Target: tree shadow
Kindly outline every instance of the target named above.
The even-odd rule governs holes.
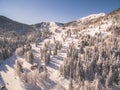
[[[9,58],[3,61],[0,66],[0,71],[2,71],[7,72],[8,70],[7,66],[12,67],[10,68],[14,68],[15,60],[16,60],[16,56],[14,55]]]
[[[59,55],[60,56],[57,56],[53,58],[52,59],[49,64],[49,68],[50,67],[57,70],[59,69],[59,64],[60,66],[59,60],[62,61],[63,61],[63,57]]]
[[[112,90],[120,90],[120,86],[113,85],[112,88]]]
[[[38,53],[36,50],[32,49],[32,51],[34,54]],[[39,50],[38,49],[38,51],[39,51]]]
[[[66,51],[67,50],[63,49],[58,52],[60,53],[66,53]]]
[[[39,56],[34,56],[34,62],[39,64],[40,62],[41,64],[41,60]]]
[[[45,80],[43,84],[39,85],[35,85],[27,83],[24,83],[22,87],[26,90],[51,90],[55,87],[57,83],[56,83],[50,79],[48,77],[46,81]]]
[[[6,87],[6,85],[1,75],[0,76],[0,90],[8,90]]]
[[[67,46],[61,46],[63,47],[61,48],[66,50],[67,48]]]
[[[24,82],[24,86],[22,86],[24,89],[29,90],[43,90],[39,87],[41,86],[31,84],[25,83]]]
[[[52,61],[49,63],[49,67],[53,68],[54,69],[58,70],[60,68],[54,63],[56,62]]]
[[[56,58],[58,59],[56,60],[63,60],[63,57],[60,55],[59,54]]]
[[[46,89],[44,90],[52,90],[57,84],[57,83],[53,81],[49,78],[48,77],[45,83],[46,87]]]
[[[59,64],[57,61],[53,60],[50,61],[55,64]]]

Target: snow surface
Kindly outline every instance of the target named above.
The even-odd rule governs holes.
[[[17,59],[15,55],[13,55],[13,56],[6,60],[2,62],[1,61],[0,69],[0,73],[2,77],[7,89],[10,90],[33,90],[33,89],[34,88],[34,90],[38,90],[40,89],[36,89],[38,88],[34,86],[34,87],[31,87],[31,85],[27,86],[24,85],[16,75],[15,77],[14,68],[15,60],[18,59],[22,61],[26,60],[23,58],[25,57],[17,57]],[[49,79],[46,81],[47,83],[45,87],[40,87],[45,89],[42,90],[53,90],[53,86],[54,87],[58,84],[64,85],[64,87],[67,87],[67,83],[69,83],[68,80],[65,79],[60,77],[59,69],[60,63],[61,65],[63,61],[63,57],[67,56],[66,55],[64,51],[65,51],[64,48],[58,52],[60,53],[55,57],[53,58],[54,57],[50,57],[52,58],[48,67],[47,66]],[[35,61],[37,61],[40,57],[40,51],[39,53],[40,47],[44,47],[43,46],[46,41],[50,40],[52,44],[53,42],[53,40],[51,39],[45,39],[47,40],[43,40],[45,41],[43,42],[38,46],[36,48],[34,44],[33,43],[32,48],[33,53],[35,56]],[[55,38],[56,36],[57,40],[61,40],[61,34],[63,33],[55,33]],[[29,64],[25,62],[22,64],[24,68],[30,68],[30,64]],[[63,47],[65,47],[64,45]]]
[[[89,15],[85,17],[79,19],[76,21],[84,21],[94,19],[98,18],[102,16],[105,16],[107,14],[103,13],[98,13],[100,14],[95,14]]]
[[[63,60],[66,56],[66,50],[69,43],[75,43],[76,47],[78,43],[78,39],[75,39],[73,34],[72,36],[67,38],[63,45],[62,49],[60,50],[59,51],[57,56],[53,57],[51,57],[51,59],[50,63],[47,68],[48,72],[48,79],[46,81],[45,85],[40,87],[43,90],[53,90],[56,85],[61,85],[65,88],[68,89],[68,87],[69,81],[61,76],[59,70],[60,65],[63,63]],[[16,57],[14,54],[13,56],[2,62],[0,62],[0,73],[4,83],[5,83],[7,89],[10,90],[39,90],[41,89],[35,86],[25,84],[15,75],[14,70],[14,66],[16,58]],[[44,43],[50,40],[51,44],[50,46],[54,45],[53,44],[53,38],[54,36],[57,40],[62,41],[62,35],[66,36],[65,35],[65,31],[67,31],[67,28],[66,30],[62,30],[62,28],[60,28],[59,29],[54,22],[51,22],[50,25],[50,29],[54,34],[54,35],[47,39],[46,39],[42,42],[36,48],[34,44],[32,44],[32,50],[35,57],[35,62],[38,62],[39,60],[42,64],[42,61],[40,61],[40,52],[40,47],[43,47]],[[108,28],[113,24],[112,21],[106,22],[108,21],[102,21],[104,22],[100,27],[102,28],[100,28],[97,26],[90,28],[86,30],[85,29],[80,31],[80,33],[89,34],[92,36],[96,35],[94,34],[96,33],[103,32],[101,33],[105,36],[112,34],[111,33],[106,31],[106,28]],[[82,20],[83,21],[89,18],[90,19],[97,18],[106,14],[102,13],[100,14],[94,14],[83,18],[76,21]],[[19,59],[24,62],[23,64],[24,67],[26,68],[30,68],[30,65],[27,63],[23,61],[25,61],[25,58],[23,57],[17,57],[17,59]],[[58,31],[58,32],[53,31],[57,28],[58,28]]]

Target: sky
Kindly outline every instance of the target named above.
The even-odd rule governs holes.
[[[110,13],[110,12],[119,8],[120,8],[120,0],[0,0],[0,15],[2,15],[12,19],[19,22],[29,24],[33,24],[42,22],[47,21],[51,21],[65,23],[84,17],[91,14],[104,13]]]

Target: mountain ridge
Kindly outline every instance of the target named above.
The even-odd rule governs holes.
[[[82,18],[78,19],[77,20],[66,23],[52,22],[42,22],[30,25],[18,22],[4,16],[0,15],[0,28],[1,34],[3,34],[7,32],[14,32],[21,35],[25,35],[30,32],[33,32],[39,30],[43,30],[41,31],[46,30],[59,29],[59,27],[61,27],[65,28],[70,27],[74,29],[85,29],[96,26],[101,25],[101,23],[105,23],[110,21],[111,22],[113,23],[114,21],[115,23],[119,22],[120,17],[119,12],[120,14],[120,8],[118,9],[113,11],[107,14],[103,13],[96,14],[92,14]]]

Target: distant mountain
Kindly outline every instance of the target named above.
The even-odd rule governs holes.
[[[93,14],[79,19],[71,22],[66,23],[64,26],[67,27],[78,28],[78,27],[82,28],[86,28],[87,25],[92,25],[90,24],[94,23],[101,18],[105,16],[105,14],[103,13],[99,13],[101,14]]]
[[[0,34],[9,33],[13,33],[13,32],[18,34],[23,35],[29,32],[35,31],[34,30],[34,28],[26,24],[23,24],[12,20],[4,16],[0,16]]]
[[[63,23],[53,22],[43,22],[36,24],[32,25],[32,27],[33,27],[37,30],[41,31],[48,30],[53,30],[58,29],[58,28],[63,26],[64,24]]]
[[[96,32],[99,28],[100,30],[98,31],[102,30],[106,30],[108,31],[115,30],[116,27],[120,28],[120,7],[119,9],[115,10],[112,12],[108,14],[101,13],[99,14],[93,14],[82,18],[74,21],[63,24],[64,23],[52,22],[43,22],[31,25],[29,25],[17,22],[8,18],[4,16],[0,16],[0,34],[3,35],[5,33],[11,34],[15,34],[24,35],[30,32],[37,31],[53,30],[54,32],[54,30],[59,29],[61,30],[62,28],[77,30],[92,30],[96,29]]]
[[[91,31],[95,34],[96,32],[107,31],[116,31],[114,30],[119,29],[119,33],[120,31],[120,8],[116,10],[115,10],[110,13],[106,14],[102,13],[98,14],[93,14],[86,17],[84,17],[75,21],[74,21],[64,24],[64,28],[74,30],[81,30],[88,31],[86,30]]]
[[[29,25],[21,23],[18,22],[10,19],[4,16],[0,16],[0,35],[6,34],[10,34],[14,35],[15,34],[24,35],[30,32],[36,31],[37,29],[37,31],[40,30],[42,31],[47,30],[53,30],[63,26],[65,24],[54,22],[43,22],[31,25]]]

